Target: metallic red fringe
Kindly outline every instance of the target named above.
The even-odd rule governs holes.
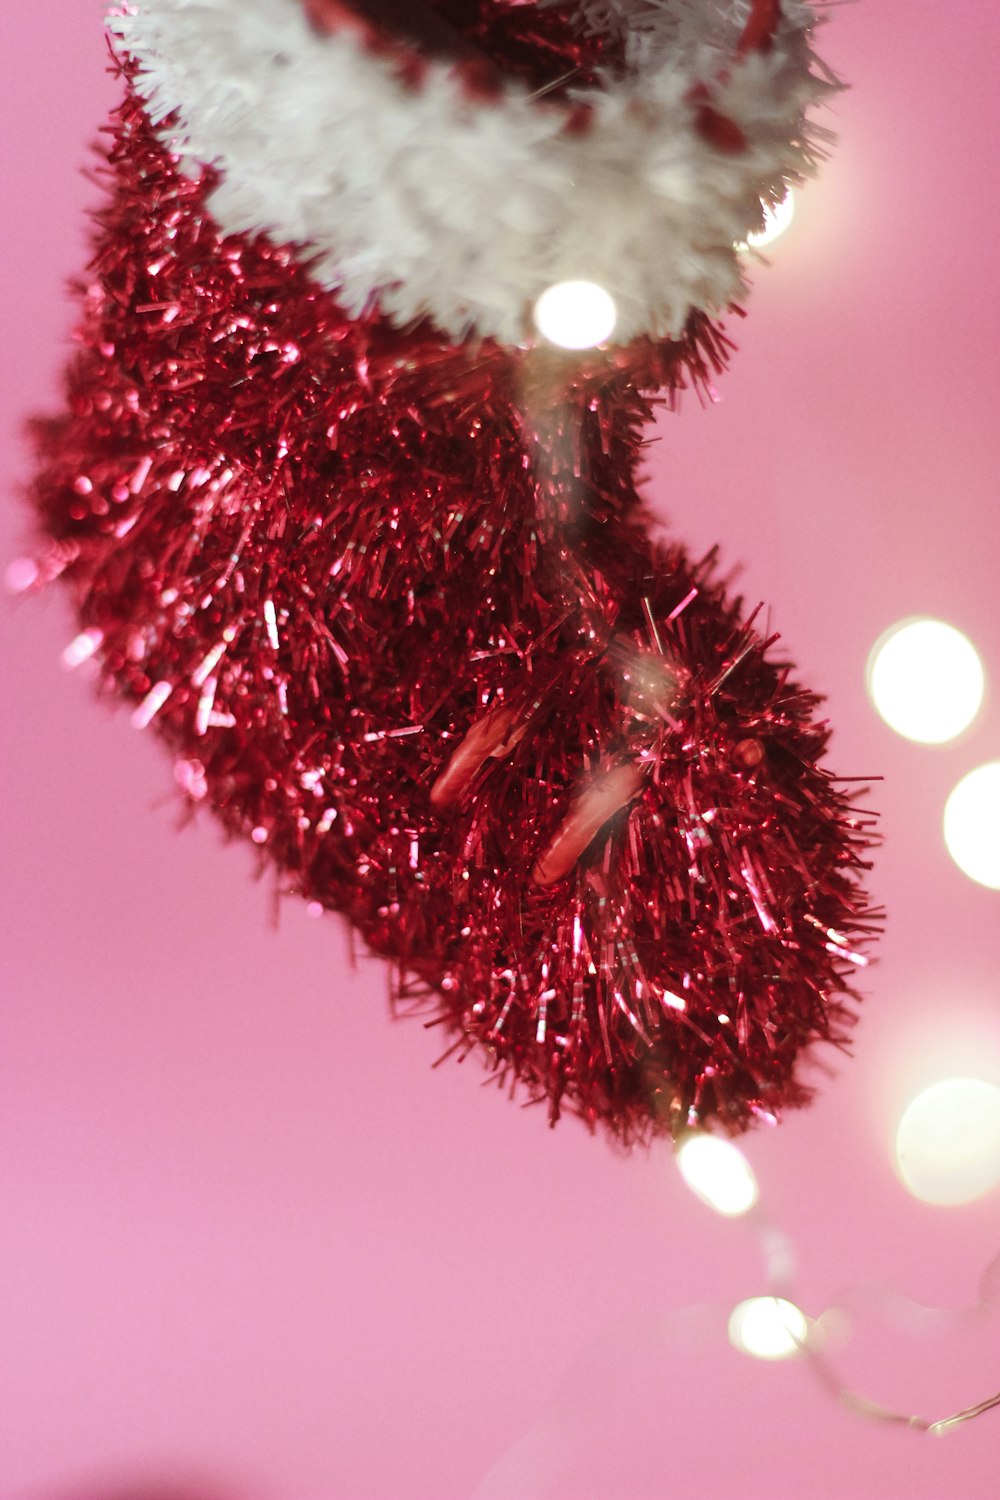
[[[714,1119],[732,1131],[809,1097],[793,1071],[802,1048],[817,1037],[843,1042],[851,1017],[849,979],[875,924],[859,885],[872,828],[850,792],[819,764],[828,737],[815,706],[713,577],[713,563],[651,539],[634,481],[654,389],[672,393],[721,369],[728,347],[719,329],[697,316],[680,342],[579,355],[449,345],[429,326],[399,333],[376,314],[352,322],[310,278],[306,257],[262,239],[218,238],[199,185],[182,177],[129,94],[110,150],[111,190],[83,300],[82,348],[68,372],[68,415],[36,427],[45,464],[34,495],[48,544],[43,572],[66,572],[107,689],[131,701],[171,749],[186,796],[259,845],[294,892],[347,915],[373,950],[393,961],[396,1005],[426,1011],[462,1053],[478,1047],[500,1083],[517,1081],[556,1118],[567,1109],[628,1143]]]

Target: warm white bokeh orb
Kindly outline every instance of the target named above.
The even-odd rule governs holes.
[[[795,212],[795,201],[793,189],[789,187],[780,203],[774,206],[766,206],[764,212],[764,222],[761,230],[749,234],[746,244],[749,248],[760,249],[771,244],[785,232],[793,221]]]
[[[722,1138],[705,1134],[693,1134],[682,1143],[677,1152],[677,1164],[686,1183],[699,1198],[722,1215],[737,1216],[749,1211],[758,1200],[758,1187],[752,1168],[741,1150],[732,1143]]]
[[[944,814],[944,836],[947,849],[962,871],[974,881],[989,888],[1000,890],[1000,761],[993,761],[980,766],[963,777],[952,790],[946,802]]]
[[[871,653],[868,666],[868,686],[874,705],[885,722],[901,736],[922,743],[939,745],[955,737],[971,724],[982,703],[984,688],[984,669],[975,648],[964,634],[951,625],[935,619],[923,618],[899,623],[884,634]]]
[[[767,1296],[748,1299],[738,1304],[731,1313],[728,1326],[730,1342],[738,1349],[757,1358],[771,1360],[788,1358],[799,1352],[808,1337],[808,1322],[798,1306],[782,1298]]]
[[[538,330],[548,341],[565,349],[580,350],[597,346],[607,341],[613,332],[617,321],[617,310],[613,299],[604,288],[595,283],[583,280],[572,280],[554,284],[541,294],[535,305],[534,318]]]
[[[974,1201],[1000,1184],[1000,1088],[983,1080],[971,1078],[952,1078],[930,1086],[914,1098],[902,1115],[897,1129],[895,1153],[898,1172],[907,1189],[920,1200],[939,1205],[952,1205]]]

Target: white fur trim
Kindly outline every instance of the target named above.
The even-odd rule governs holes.
[[[348,31],[321,37],[307,23],[299,0],[135,0],[108,21],[117,46],[139,63],[138,87],[157,126],[176,110],[179,123],[162,133],[184,163],[217,165],[223,176],[209,203],[212,213],[227,232],[263,232],[319,250],[315,274],[356,315],[373,301],[400,327],[426,314],[452,338],[472,333],[514,344],[530,342],[532,303],[551,283],[580,277],[604,285],[619,307],[615,342],[680,333],[692,307],[718,313],[745,290],[736,245],[761,223],[761,200],[777,201],[815,163],[817,132],[807,125],[806,110],[832,86],[828,76],[815,73],[808,38],[813,12],[797,0],[787,0],[772,47],[732,60],[747,13],[747,0],[579,0],[581,25],[626,32],[628,69],[624,79],[567,95],[592,107],[591,124],[580,134],[564,130],[567,106],[532,97],[525,86],[507,82],[498,101],[472,104],[453,68],[433,61],[418,89],[402,84],[392,66]],[[690,88],[722,77],[712,86],[711,105],[742,130],[748,148],[732,154],[713,148],[696,128]]]

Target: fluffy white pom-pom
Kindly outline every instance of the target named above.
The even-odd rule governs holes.
[[[461,73],[442,59],[429,63],[418,86],[405,82],[392,59],[370,49],[353,27],[324,36],[311,28],[299,0],[138,0],[108,22],[117,44],[139,67],[137,85],[157,122],[176,116],[163,133],[192,172],[209,163],[223,174],[211,210],[227,232],[263,231],[318,251],[315,275],[355,314],[376,301],[399,327],[428,315],[448,336],[490,336],[512,345],[531,341],[533,303],[551,284],[581,278],[606,288],[617,306],[616,342],[678,334],[693,308],[718,313],[744,290],[738,245],[761,223],[761,203],[780,200],[788,183],[810,172],[822,132],[810,127],[806,112],[832,86],[809,50],[813,12],[796,0],[785,0],[766,48],[744,48],[747,0],[579,0],[580,25],[616,33],[624,40],[625,73],[596,87],[568,90],[555,102],[509,80],[494,99],[471,100]],[[721,149],[702,126],[705,98],[743,141],[739,149]],[[588,109],[586,128],[567,129],[571,109]]]

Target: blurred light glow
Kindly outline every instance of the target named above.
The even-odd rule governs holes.
[[[771,1360],[788,1358],[798,1353],[807,1339],[808,1327],[806,1318],[798,1307],[783,1298],[767,1296],[748,1299],[738,1304],[731,1313],[728,1328],[730,1342],[738,1349],[757,1358]]]
[[[15,593],[23,592],[31,588],[39,580],[39,569],[33,558],[27,557],[20,557],[11,561],[7,566],[5,572],[5,582],[9,591]]]
[[[871,653],[868,666],[868,687],[875,706],[884,721],[901,736],[921,743],[936,744],[950,740],[967,728],[980,708],[984,690],[984,671],[976,650],[964,634],[945,622],[926,617],[898,623],[884,634]]]
[[[153,685],[131,715],[131,724],[138,729],[142,729],[148,726],[170,696],[173,690],[173,684],[166,680],[162,680]]]
[[[572,280],[552,284],[537,300],[534,310],[534,319],[539,332],[550,342],[563,348],[577,350],[594,347],[608,341],[617,323],[617,309],[611,295],[596,283],[583,280]]]
[[[684,1180],[697,1197],[721,1214],[727,1216],[738,1216],[750,1210],[758,1200],[758,1187],[752,1168],[741,1150],[732,1143],[720,1137],[697,1133],[687,1137],[677,1151],[677,1163]]]
[[[745,248],[760,249],[774,242],[786,231],[794,219],[795,209],[795,201],[793,189],[789,187],[780,203],[774,206],[767,205],[764,209],[764,222],[761,230],[751,233],[748,237]]]
[[[949,853],[964,873],[979,884],[1000,890],[1000,761],[993,761],[980,766],[963,777],[952,790],[946,802],[944,814],[944,838]]]
[[[66,669],[71,670],[79,666],[93,656],[103,641],[103,633],[100,629],[90,628],[77,635],[64,649],[61,655],[62,664]]]
[[[896,1132],[896,1161],[899,1174],[910,1193],[925,1202],[941,1205],[967,1203],[985,1195],[1000,1183],[1000,1088],[978,1078],[952,1078],[930,1086],[914,1098],[902,1115]]]

